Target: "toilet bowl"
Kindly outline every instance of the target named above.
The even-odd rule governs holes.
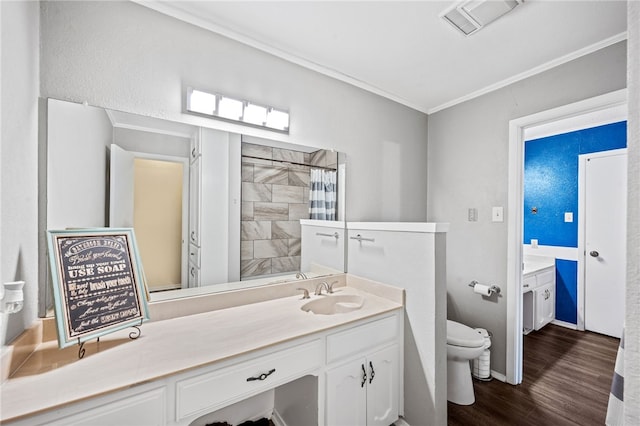
[[[477,358],[483,353],[485,340],[479,332],[463,324],[451,320],[447,320],[447,400],[458,405],[470,405],[474,403],[475,399],[471,375],[470,360]]]

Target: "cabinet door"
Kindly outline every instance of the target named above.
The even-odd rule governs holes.
[[[398,420],[398,377],[399,373],[398,368],[398,346],[394,345],[367,357],[367,426],[387,426]]]
[[[555,319],[555,287],[554,282],[540,287],[533,292],[536,294],[536,317],[535,330],[538,330]]]
[[[326,411],[325,424],[328,426],[365,426],[367,421],[366,410],[366,389],[368,382],[368,370],[365,357],[328,370],[326,374]]]
[[[189,239],[191,244],[200,245],[200,222],[201,200],[201,157],[198,157],[190,166],[189,198]]]
[[[190,261],[188,264],[188,287],[191,288],[199,287],[200,285],[200,268],[195,264]]]

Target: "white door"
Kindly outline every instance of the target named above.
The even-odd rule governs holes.
[[[134,162],[135,158],[134,154],[121,148],[117,145],[111,143],[110,150],[110,173],[109,196],[109,226],[121,228],[123,227],[130,228],[134,227]]]
[[[612,155],[600,155],[587,158],[585,168],[585,311],[585,329],[616,337],[621,337],[624,318],[624,303],[626,256],[626,224],[627,156],[625,152]]]

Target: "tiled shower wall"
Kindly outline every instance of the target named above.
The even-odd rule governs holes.
[[[308,153],[247,143],[242,143],[241,269],[241,279],[296,271],[300,271],[301,229],[299,219],[309,219],[309,183],[311,166],[337,169],[337,153],[325,150]]]

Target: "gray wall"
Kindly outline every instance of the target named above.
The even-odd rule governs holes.
[[[38,239],[42,245],[45,237],[38,234],[38,96],[55,98],[175,120],[190,119],[181,113],[184,86],[191,85],[271,105],[290,108],[291,114],[291,135],[281,140],[326,148],[334,148],[347,154],[347,220],[423,221],[426,217],[426,191],[418,189],[426,185],[427,120],[424,114],[198,28],[129,2],[0,2],[2,57],[2,140],[0,209],[2,213],[0,278],[4,281],[26,279],[25,309],[19,314],[1,317],[2,343],[10,341],[37,318],[38,278]],[[249,130],[247,134],[268,138],[279,134]],[[247,128],[226,126],[225,130],[239,132]],[[386,202],[379,202],[381,192],[390,196]]]
[[[291,113],[291,134],[287,141],[325,148],[333,148],[347,154],[347,219],[353,221],[369,220],[388,221],[424,221],[426,217],[426,168],[427,118],[424,114],[327,77],[130,2],[46,2],[41,5],[41,97],[52,97],[164,118],[182,120],[183,86],[191,85],[270,105],[289,108]],[[386,194],[387,202],[380,202],[380,194]],[[268,132],[254,136],[279,136]],[[252,133],[246,127],[242,133]]]
[[[38,118],[38,87],[39,65],[38,52],[39,36],[38,25],[39,19],[37,2],[0,2],[1,99],[0,194],[0,282],[25,280],[25,306],[20,314],[0,314],[0,337],[2,344],[13,339],[37,317],[38,277]]]
[[[504,374],[506,370],[506,343],[507,295],[505,291],[499,299],[484,300],[470,290],[468,283],[473,280],[496,284],[506,290],[507,260],[507,240],[508,140],[508,125],[510,120],[613,91],[626,87],[626,42],[621,42],[543,73],[429,116],[428,181],[428,221],[450,222],[447,244],[447,273],[448,317],[474,327],[483,327],[493,332],[492,351],[492,369]],[[505,206],[505,223],[491,223],[491,206]],[[478,208],[478,222],[467,221],[468,208]]]

